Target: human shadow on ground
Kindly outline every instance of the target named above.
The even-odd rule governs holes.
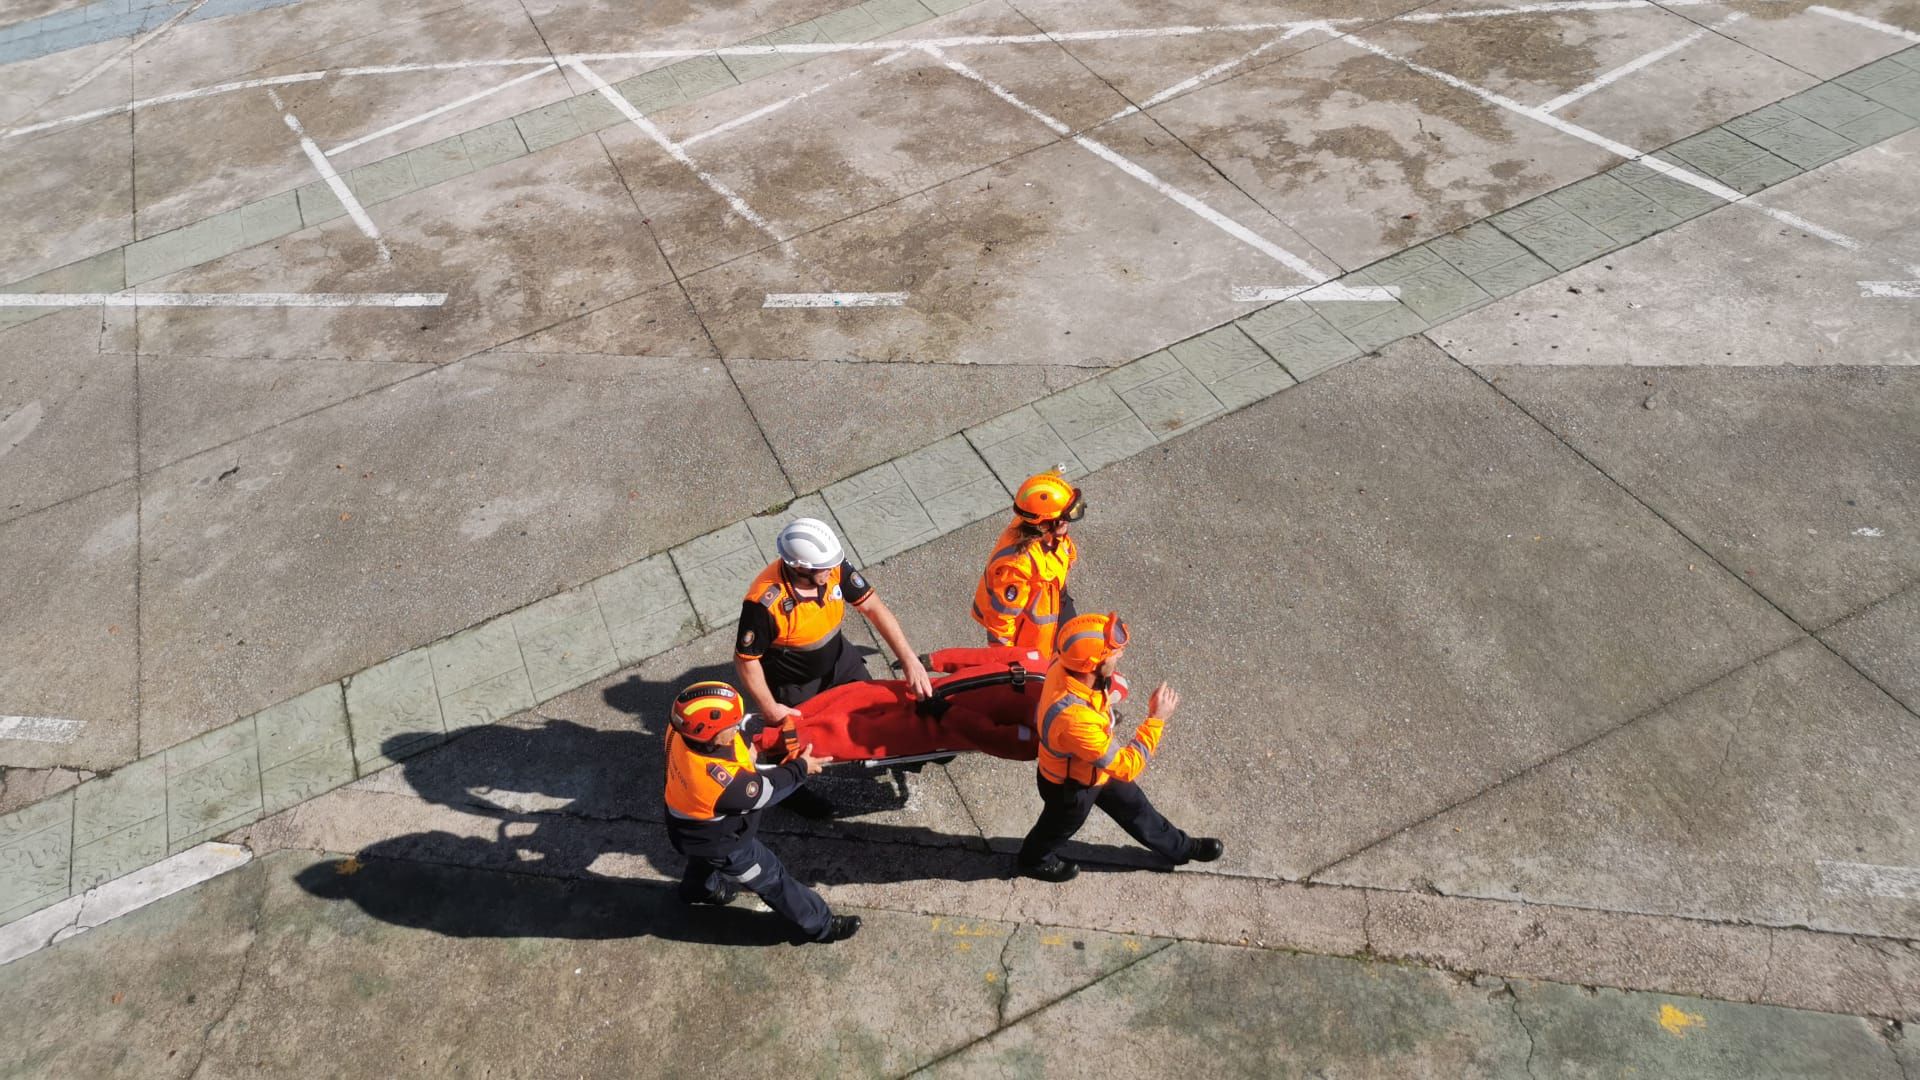
[[[686,912],[671,888],[635,878],[651,874],[678,880],[686,861],[671,849],[663,824],[664,716],[677,689],[700,679],[731,677],[732,665],[708,665],[663,682],[631,675],[602,691],[607,710],[588,709],[579,720],[531,714],[466,732],[450,743],[404,759],[399,775],[413,795],[468,816],[460,832],[436,829],[397,836],[370,845],[350,859],[318,862],[297,877],[314,896],[352,902],[382,921],[463,937],[609,938],[651,934],[679,939],[749,944],[787,941],[788,928],[776,917],[735,908]],[[904,808],[911,783],[944,782],[934,771],[917,778],[909,771],[842,764],[810,782],[837,807],[834,820],[810,821],[776,805],[762,815],[761,836],[799,880],[812,884],[889,884],[925,880],[964,882],[1004,878],[1012,872],[1009,857],[991,852],[980,837],[861,818]],[[1143,851],[1106,845],[1076,845],[1077,855],[1116,870],[1139,865]],[[387,753],[409,752],[405,738],[382,746]],[[1031,770],[1031,764],[1007,762],[1006,767]]]

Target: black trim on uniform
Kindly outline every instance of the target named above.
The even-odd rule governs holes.
[[[757,658],[764,657],[776,635],[775,623],[771,612],[763,605],[752,600],[743,601],[742,609],[736,632],[736,655]]]

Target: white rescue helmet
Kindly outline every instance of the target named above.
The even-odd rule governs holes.
[[[786,565],[798,569],[814,571],[831,569],[840,565],[844,558],[842,547],[831,528],[821,521],[813,518],[798,518],[786,525],[775,540],[779,557]]]

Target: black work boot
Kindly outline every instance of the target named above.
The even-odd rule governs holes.
[[[733,886],[729,886],[705,896],[690,899],[685,902],[695,906],[709,906],[722,907],[730,904],[738,897],[739,889]]]
[[[856,934],[862,925],[860,917],[856,915],[832,915],[826,929],[820,936],[813,939],[816,943],[834,943],[850,938]]]
[[[1210,862],[1217,860],[1222,856],[1224,848],[1223,842],[1219,839],[1210,837],[1202,837],[1194,840],[1188,857],[1191,861]]]
[[[1019,865],[1019,873],[1025,876],[1053,883],[1062,883],[1073,879],[1079,872],[1078,864],[1051,854],[1045,859],[1037,863]]]

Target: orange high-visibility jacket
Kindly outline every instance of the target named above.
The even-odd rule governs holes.
[[[782,573],[782,564],[776,561],[761,571],[749,585],[745,600],[764,606],[772,616],[775,633],[773,641],[758,643],[761,649],[773,647],[803,651],[815,650],[831,644],[843,622],[848,586],[844,580],[846,567],[836,567],[817,600],[799,600]],[[868,590],[856,594],[855,607],[859,606],[872,591]],[[740,652],[737,647],[736,654],[744,658],[756,658],[761,654]]]
[[[971,611],[973,618],[1000,642],[1039,650],[1043,657],[1051,657],[1060,614],[1061,595],[1077,553],[1072,537],[1061,537],[1051,552],[1041,538],[1024,536],[1021,523],[1016,520],[1001,534],[976,589]]]
[[[1057,661],[1050,669],[1037,705],[1036,726],[1039,733],[1037,764],[1041,776],[1055,783],[1073,782],[1090,786],[1102,785],[1112,778],[1130,782],[1142,773],[1162,736],[1163,720],[1151,716],[1141,723],[1131,739],[1123,744],[1114,738],[1110,696]]]
[[[666,734],[666,769],[665,800],[669,813],[688,821],[711,822],[722,816],[716,804],[740,772],[756,773],[755,755],[745,739],[735,734],[730,752],[725,756],[711,756],[700,753],[680,734],[670,728]]]

